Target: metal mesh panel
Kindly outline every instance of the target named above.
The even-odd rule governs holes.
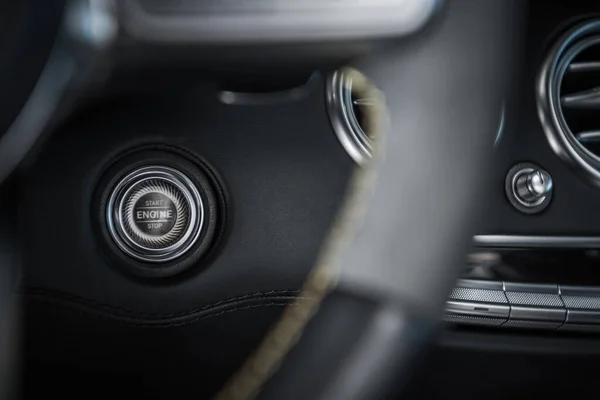
[[[600,309],[600,297],[571,296],[567,296],[563,295],[562,298],[567,308],[576,309],[590,309],[595,310]]]
[[[450,296],[450,299],[455,300],[474,301],[479,302],[498,303],[502,303],[506,305],[507,301],[506,297],[502,291],[496,290],[475,289],[471,288],[462,288],[454,288]]]
[[[562,307],[564,306],[558,294],[542,293],[520,292],[506,292],[506,295],[510,304],[519,305],[543,306],[548,307]]]
[[[444,321],[452,323],[471,325],[484,326],[496,327],[501,325],[507,320],[498,318],[492,318],[478,317],[449,314],[444,316]]]

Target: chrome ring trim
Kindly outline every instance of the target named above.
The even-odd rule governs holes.
[[[113,189],[109,198],[105,215],[109,232],[113,240],[121,250],[130,256],[142,261],[153,263],[162,263],[171,261],[187,252],[198,241],[204,221],[204,208],[202,198],[198,190],[191,180],[181,172],[169,167],[156,165],[143,167],[135,170],[123,177]],[[123,212],[125,205],[125,199],[133,187],[139,183],[151,179],[162,180],[171,184],[181,191],[188,205],[189,215],[189,223],[184,235],[168,247],[158,249],[144,246],[136,242],[124,229]]]
[[[326,88],[326,99],[328,111],[331,123],[338,139],[346,151],[356,163],[362,164],[369,160],[372,156],[372,145],[371,140],[363,130],[358,122],[352,107],[352,101],[351,97],[353,92],[353,80],[352,76],[342,70],[333,72],[327,81]]]
[[[596,186],[600,186],[600,158],[592,154],[577,141],[566,122],[560,104],[560,86],[566,70],[574,57],[587,48],[600,42],[600,20],[594,20],[579,25],[562,36],[549,53],[542,65],[536,84],[537,109],[541,124],[551,148],[559,157],[569,164],[587,180]],[[596,35],[587,38],[586,35]],[[580,39],[581,43],[575,43]]]

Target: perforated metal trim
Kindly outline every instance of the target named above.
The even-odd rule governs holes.
[[[552,307],[564,307],[564,305],[560,298],[558,294],[541,293],[521,292],[506,292],[506,295],[510,304],[521,305],[541,306]]]
[[[561,296],[567,308],[577,309],[600,310],[600,297],[572,296]]]
[[[455,300],[459,300],[481,302],[498,303],[505,304],[509,302],[506,297],[502,291],[479,289],[467,288],[463,288],[459,287],[453,289],[449,299]]]
[[[562,286],[555,284],[535,284],[513,283],[497,281],[459,280],[447,303],[447,309],[444,321],[456,324],[512,328],[560,330],[571,330],[591,332],[600,332],[600,289],[595,287],[575,286]],[[508,317],[498,316],[498,307],[505,307],[508,311]],[[460,302],[460,307],[453,306]],[[497,291],[493,288],[503,288]]]
[[[481,326],[485,326],[498,327],[505,323],[507,319],[491,318],[475,317],[471,316],[453,315],[447,315],[444,317],[444,321],[451,323],[471,325]]]

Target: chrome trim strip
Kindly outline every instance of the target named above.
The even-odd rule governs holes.
[[[600,311],[582,310],[568,310],[567,318],[566,322],[569,323],[585,325],[600,325]]]
[[[584,248],[600,248],[600,237],[592,236],[546,236],[524,235],[477,235],[473,237],[473,244],[478,247],[505,248],[556,248],[561,249]]]
[[[563,308],[547,308],[533,307],[515,306],[511,306],[509,320],[514,319],[519,320],[534,321],[555,322],[564,323],[567,311]]]
[[[469,316],[499,318],[508,318],[510,310],[509,306],[505,305],[483,303],[479,303],[463,301],[447,301],[446,306],[446,313],[455,314]]]

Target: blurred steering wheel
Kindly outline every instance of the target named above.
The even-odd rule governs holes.
[[[249,360],[218,395],[223,399],[265,398],[272,399],[367,399],[387,393],[412,366],[413,355],[425,344],[437,325],[447,296],[463,262],[478,215],[487,162],[490,157],[498,114],[511,65],[511,30],[516,18],[516,2],[503,0],[459,0],[446,2],[424,32],[401,42],[390,43],[381,53],[374,53],[360,61],[359,66],[380,89],[388,109],[378,108],[372,117],[380,123],[374,160],[355,171],[344,206],[303,289],[311,300],[289,307]],[[35,143],[39,133],[21,129],[15,137],[14,128],[20,121],[56,41],[64,3],[58,0],[5,1],[0,7],[0,88],[0,182],[10,174]],[[19,269],[14,213],[6,180],[0,190],[0,247],[0,306],[1,384],[6,388],[13,364],[9,362],[11,326],[15,318],[13,297]]]

